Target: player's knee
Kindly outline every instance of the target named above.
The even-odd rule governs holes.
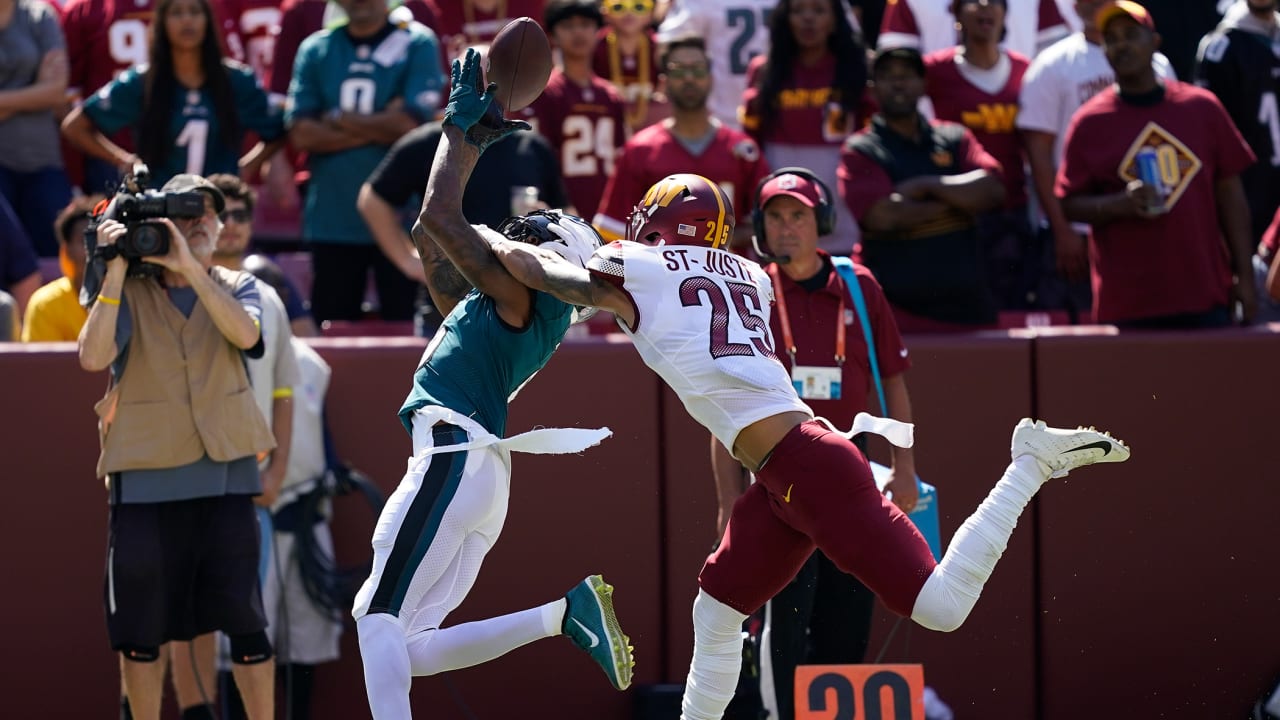
[[[940,632],[951,632],[962,626],[974,606],[975,597],[971,599],[949,587],[942,577],[943,573],[934,572],[921,590],[912,608],[910,617],[916,623],[928,629]]]
[[[737,611],[709,595],[704,590],[700,590],[693,604],[693,623],[697,642],[709,649],[714,648],[719,649],[732,648],[734,652],[740,652],[742,642],[741,627],[747,616]]]
[[[273,656],[273,648],[265,631],[261,630],[257,632],[237,635],[230,635],[229,640],[232,664],[245,665],[254,665],[269,661]]]
[[[132,662],[143,663],[152,663],[159,659],[160,653],[160,646],[123,645],[117,649],[125,659]]]

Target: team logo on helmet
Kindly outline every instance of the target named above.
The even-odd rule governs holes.
[[[708,245],[716,249],[727,245],[734,228],[733,205],[724,190],[706,178],[695,174],[675,174],[667,177],[650,187],[640,203],[632,210],[625,239],[650,244],[660,243],[671,244]]]

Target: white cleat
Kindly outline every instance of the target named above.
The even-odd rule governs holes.
[[[1032,455],[1048,467],[1053,478],[1065,477],[1072,469],[1097,463],[1117,463],[1126,461],[1130,456],[1130,450],[1123,442],[1091,427],[1082,427],[1072,430],[1047,427],[1044,421],[1035,421],[1025,417],[1016,426],[1012,436],[1011,454],[1014,459],[1022,455]]]

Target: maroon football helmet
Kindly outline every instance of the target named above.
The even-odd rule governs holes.
[[[640,203],[633,210],[629,219],[626,235],[627,240],[650,244],[678,244],[708,246],[721,249],[728,244],[734,230],[735,218],[731,200],[720,187],[705,177],[694,174],[675,174],[667,177],[651,186]]]

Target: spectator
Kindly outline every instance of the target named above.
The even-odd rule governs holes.
[[[278,672],[288,695],[287,705],[294,720],[309,720],[316,666],[339,658],[340,616],[347,608],[328,607],[331,598],[312,597],[314,561],[307,562],[303,553],[317,553],[331,560],[334,556],[329,506],[321,500],[326,491],[322,482],[326,469],[324,410],[331,369],[316,351],[296,336],[291,340],[298,367],[298,379],[293,388],[291,446],[284,480],[275,502],[270,505],[273,529],[271,559],[266,565],[263,595],[269,630],[282,662]],[[252,255],[244,260],[244,267],[258,278],[260,287],[267,285],[279,293],[288,290],[283,272],[268,259]]]
[[[222,34],[230,57],[249,66],[264,88],[270,84],[275,42],[280,30],[281,10],[280,0],[219,0]]]
[[[173,192],[201,191],[207,195],[203,217],[161,221],[171,238],[168,254],[147,258],[160,272],[132,272],[124,257],[102,255],[106,269],[80,337],[80,363],[88,371],[111,368],[111,386],[99,405],[102,451],[96,471],[108,481],[111,509],[107,609],[108,630],[113,650],[121,652],[124,681],[133,718],[158,719],[166,664],[160,662],[162,645],[219,630],[230,635],[236,679],[256,719],[270,717],[273,707],[273,665],[257,579],[258,535],[251,497],[262,492],[256,456],[273,448],[271,435],[252,397],[244,359],[262,356],[261,312],[257,285],[251,276],[211,266],[223,200],[221,193],[203,178],[179,174],[161,189]],[[109,250],[127,231],[116,219],[103,219],[97,229],[97,247]]]
[[[153,33],[148,65],[132,67],[91,96],[64,119],[62,127],[69,140],[86,153],[127,169],[140,159],[148,165],[156,186],[179,174],[245,173],[249,177],[283,142],[282,115],[269,104],[266,93],[248,67],[223,58],[216,32],[216,18],[209,0],[159,0],[155,19],[161,31]],[[133,131],[137,157],[116,144],[107,137],[126,127]],[[254,131],[268,144],[260,143],[241,159],[240,151],[246,129]]]
[[[460,58],[463,50],[469,46],[487,46],[496,34],[511,21],[520,17],[541,18],[543,14],[545,0],[445,0],[439,3],[439,25],[437,29],[449,60]]]
[[[924,55],[955,46],[959,41],[959,29],[955,22],[952,4],[934,0],[899,0],[889,3],[883,17],[877,48],[888,49],[903,47],[916,48]],[[1069,34],[1070,28],[1059,10],[1056,0],[1014,0],[1007,16],[1012,20],[1006,27],[1004,47],[1032,59],[1038,52]],[[989,4],[1001,0],[986,0]]]
[[[129,2],[114,2],[110,0],[69,0],[63,9],[62,26],[66,41],[69,64],[68,97],[72,104],[79,104],[128,69],[148,62],[149,35],[153,17],[153,0],[133,0]],[[81,152],[64,137],[63,148],[68,174],[88,194],[115,192],[121,175],[114,158],[106,160]],[[125,128],[110,135],[110,140],[123,150],[131,153],[136,150],[131,133]]]
[[[712,115],[707,104],[712,85],[711,71],[705,43],[701,37],[688,37],[671,42],[666,48],[662,61],[664,83],[673,109],[672,117],[639,132],[626,143],[606,187],[594,224],[607,240],[619,239],[625,234],[627,219],[648,188],[663,177],[694,167],[722,188],[746,220],[751,203],[751,192],[768,171],[758,145],[746,134],[728,127]],[[750,222],[743,222],[733,244],[737,250],[745,250],[750,241]]]
[[[220,174],[208,178],[223,194],[226,201],[224,210],[219,216],[224,226],[214,250],[214,263],[233,270],[251,270],[242,265],[252,245],[252,220],[258,195],[246,183],[234,175]],[[284,306],[292,335],[303,337],[314,337],[320,333],[310,312],[306,307],[296,285],[286,277],[282,277],[282,292],[277,293]]]
[[[859,411],[912,423],[910,402],[903,374],[911,365],[886,298],[868,269],[852,265],[866,306],[887,409],[869,401],[875,391],[870,354],[860,322],[852,322],[854,302],[842,274],[835,269],[831,256],[818,247],[820,235],[829,231],[836,204],[825,184],[807,171],[785,169],[771,175],[760,188],[753,209],[757,240],[778,263],[767,267],[774,284],[775,308],[769,320],[778,353],[806,405],[839,428],[851,427]],[[874,594],[854,576],[844,573],[819,549],[804,564],[796,577],[767,604],[758,673],[761,698],[770,718],[795,719],[794,678],[798,664],[838,665],[862,663],[869,640]],[[712,464],[716,474],[719,508],[716,531],[722,536],[735,502],[747,488],[745,470],[719,441],[712,439]],[[917,497],[913,450],[894,447],[892,471],[902,482],[892,481],[894,502],[907,513],[913,509]],[[854,441],[866,453],[865,435]]]
[[[1006,0],[952,0],[952,8],[960,34],[960,45],[925,55],[926,93],[935,118],[966,126],[986,151],[1001,164],[1005,190],[1005,207],[980,216],[979,225],[988,281],[999,310],[1018,310],[1035,306],[1038,266],[1029,255],[1031,240],[1022,152],[1015,126],[1020,88],[1029,62],[1023,55],[1000,47],[1006,21]]]
[[[4,197],[0,194],[0,291],[4,291],[13,299],[17,316],[12,326],[13,340],[18,338],[22,319],[29,301],[42,282],[37,259],[18,217]]]
[[[425,285],[426,281],[421,261],[401,220],[400,211],[409,206],[420,207],[443,131],[438,121],[415,129],[399,140],[365,182],[360,191],[358,207],[382,251],[405,276]],[[526,187],[536,187],[541,204],[551,208],[564,209],[569,203],[554,152],[543,137],[532,132],[519,131],[494,143],[477,160],[472,181],[463,192],[462,202],[465,215],[475,223],[497,228],[505,218],[522,213],[511,202],[513,194]]]
[[[87,312],[80,302],[80,294],[83,283],[86,264],[85,232],[95,205],[101,200],[101,196],[81,196],[73,199],[58,215],[53,227],[60,245],[59,258],[63,276],[39,288],[32,296],[27,306],[22,331],[22,341],[27,342],[75,342],[87,318]]]
[[[707,103],[711,116],[733,129],[739,128],[738,107],[747,85],[747,69],[752,58],[767,51],[769,39],[769,17],[779,0],[673,0],[657,32],[657,40],[664,45],[692,36],[705,39],[709,67],[712,74],[711,95]],[[640,195],[647,189],[648,184],[640,184]]]
[[[1248,209],[1239,175],[1255,159],[1216,97],[1204,89],[1174,81],[1159,81],[1151,63],[1160,41],[1152,17],[1143,6],[1129,0],[1118,0],[1099,9],[1095,20],[1103,35],[1104,49],[1118,84],[1097,94],[1078,110],[1067,132],[1055,189],[1067,218],[1092,225],[1090,248],[1095,315],[1098,321],[1129,327],[1214,328],[1231,324],[1236,301],[1245,323],[1252,321],[1256,308]],[[1159,183],[1148,185],[1138,165],[1140,152],[1155,154]]]
[[[1160,48],[1168,58],[1177,77],[1193,78],[1198,46],[1203,37],[1214,30],[1226,12],[1233,4],[1233,0],[1149,0],[1145,5],[1159,27],[1163,28]]]
[[[274,38],[270,80],[267,84],[271,92],[282,97],[287,96],[293,73],[293,66],[302,42],[310,35],[323,29],[326,25],[326,11],[334,5],[327,0],[283,0],[280,4],[281,15],[278,35]],[[407,8],[415,20],[439,34],[439,11],[434,0],[408,0],[397,6]]]
[[[0,0],[0,85],[0,191],[18,215],[27,236],[39,256],[57,255],[58,242],[52,231],[55,217],[71,198],[71,190],[61,156],[58,131],[53,112],[64,105],[68,71],[65,44],[55,8],[42,0]]]
[[[748,69],[748,86],[742,97],[741,118],[744,129],[760,144],[770,167],[796,166],[810,168],[829,187],[835,187],[839,147],[852,132],[864,124],[863,104],[867,82],[866,51],[842,10],[840,0],[781,0],[770,21],[770,52],[753,58]],[[843,203],[835,203],[835,230],[818,241],[821,248],[831,254],[850,255],[860,238],[857,223]]]
[[[597,0],[550,0],[545,11],[544,25],[559,58],[543,92],[527,109],[510,115],[525,119],[560,152],[560,166],[574,214],[592,218],[599,205],[603,189],[614,169],[615,158],[626,140],[626,121],[623,99],[611,84],[594,73],[592,59],[603,18]]]
[[[381,318],[385,320],[408,320],[413,317],[419,286],[408,279],[379,251],[355,206],[360,186],[397,139],[433,116],[440,103],[443,78],[437,41],[431,30],[413,23],[394,24],[389,20],[386,0],[342,0],[348,22],[313,34],[301,46],[289,91],[288,119],[292,144],[308,153],[311,176],[307,188],[303,219],[303,237],[310,245],[314,267],[311,306],[316,321],[360,319],[369,269],[374,269]]]
[[[1089,283],[1088,224],[1068,222],[1054,191],[1054,181],[1062,155],[1062,143],[1072,117],[1084,102],[1113,83],[1114,74],[1101,47],[1101,33],[1094,21],[1096,12],[1107,0],[1076,0],[1074,8],[1082,23],[1082,30],[1044,50],[1033,60],[1024,77],[1016,123],[1021,135],[1040,212],[1037,247],[1033,252],[1040,260],[1042,282],[1037,293],[1041,307],[1065,309],[1075,322],[1088,318],[1092,304],[1092,294]],[[1164,55],[1157,53],[1153,57],[1153,68],[1159,77],[1174,79],[1172,66]]]
[[[606,0],[602,3],[606,25],[600,32],[593,59],[593,68],[596,74],[609,80],[621,94],[626,104],[626,120],[628,132],[632,133],[666,117],[669,111],[664,95],[657,88],[659,48],[652,29],[654,6],[652,0]]]
[[[844,145],[839,174],[841,195],[864,231],[860,260],[875,274],[896,313],[898,324],[905,331],[959,331],[991,326],[995,320],[995,307],[986,280],[975,216],[1001,206],[1005,198],[999,163],[984,150],[968,129],[952,123],[925,120],[917,108],[925,88],[924,63],[919,52],[909,47],[878,51],[872,69],[874,95],[880,109],[867,129],[857,132]]]
[[[1252,223],[1250,241],[1257,244],[1280,207],[1280,110],[1276,99],[1280,91],[1280,59],[1273,49],[1280,40],[1280,18],[1276,0],[1246,0],[1233,5],[1217,29],[1202,40],[1197,58],[1196,83],[1215,94],[1259,161],[1241,174],[1241,181],[1248,201]],[[1270,245],[1260,244],[1253,262],[1263,320],[1280,320],[1267,298],[1265,283],[1271,252]]]

